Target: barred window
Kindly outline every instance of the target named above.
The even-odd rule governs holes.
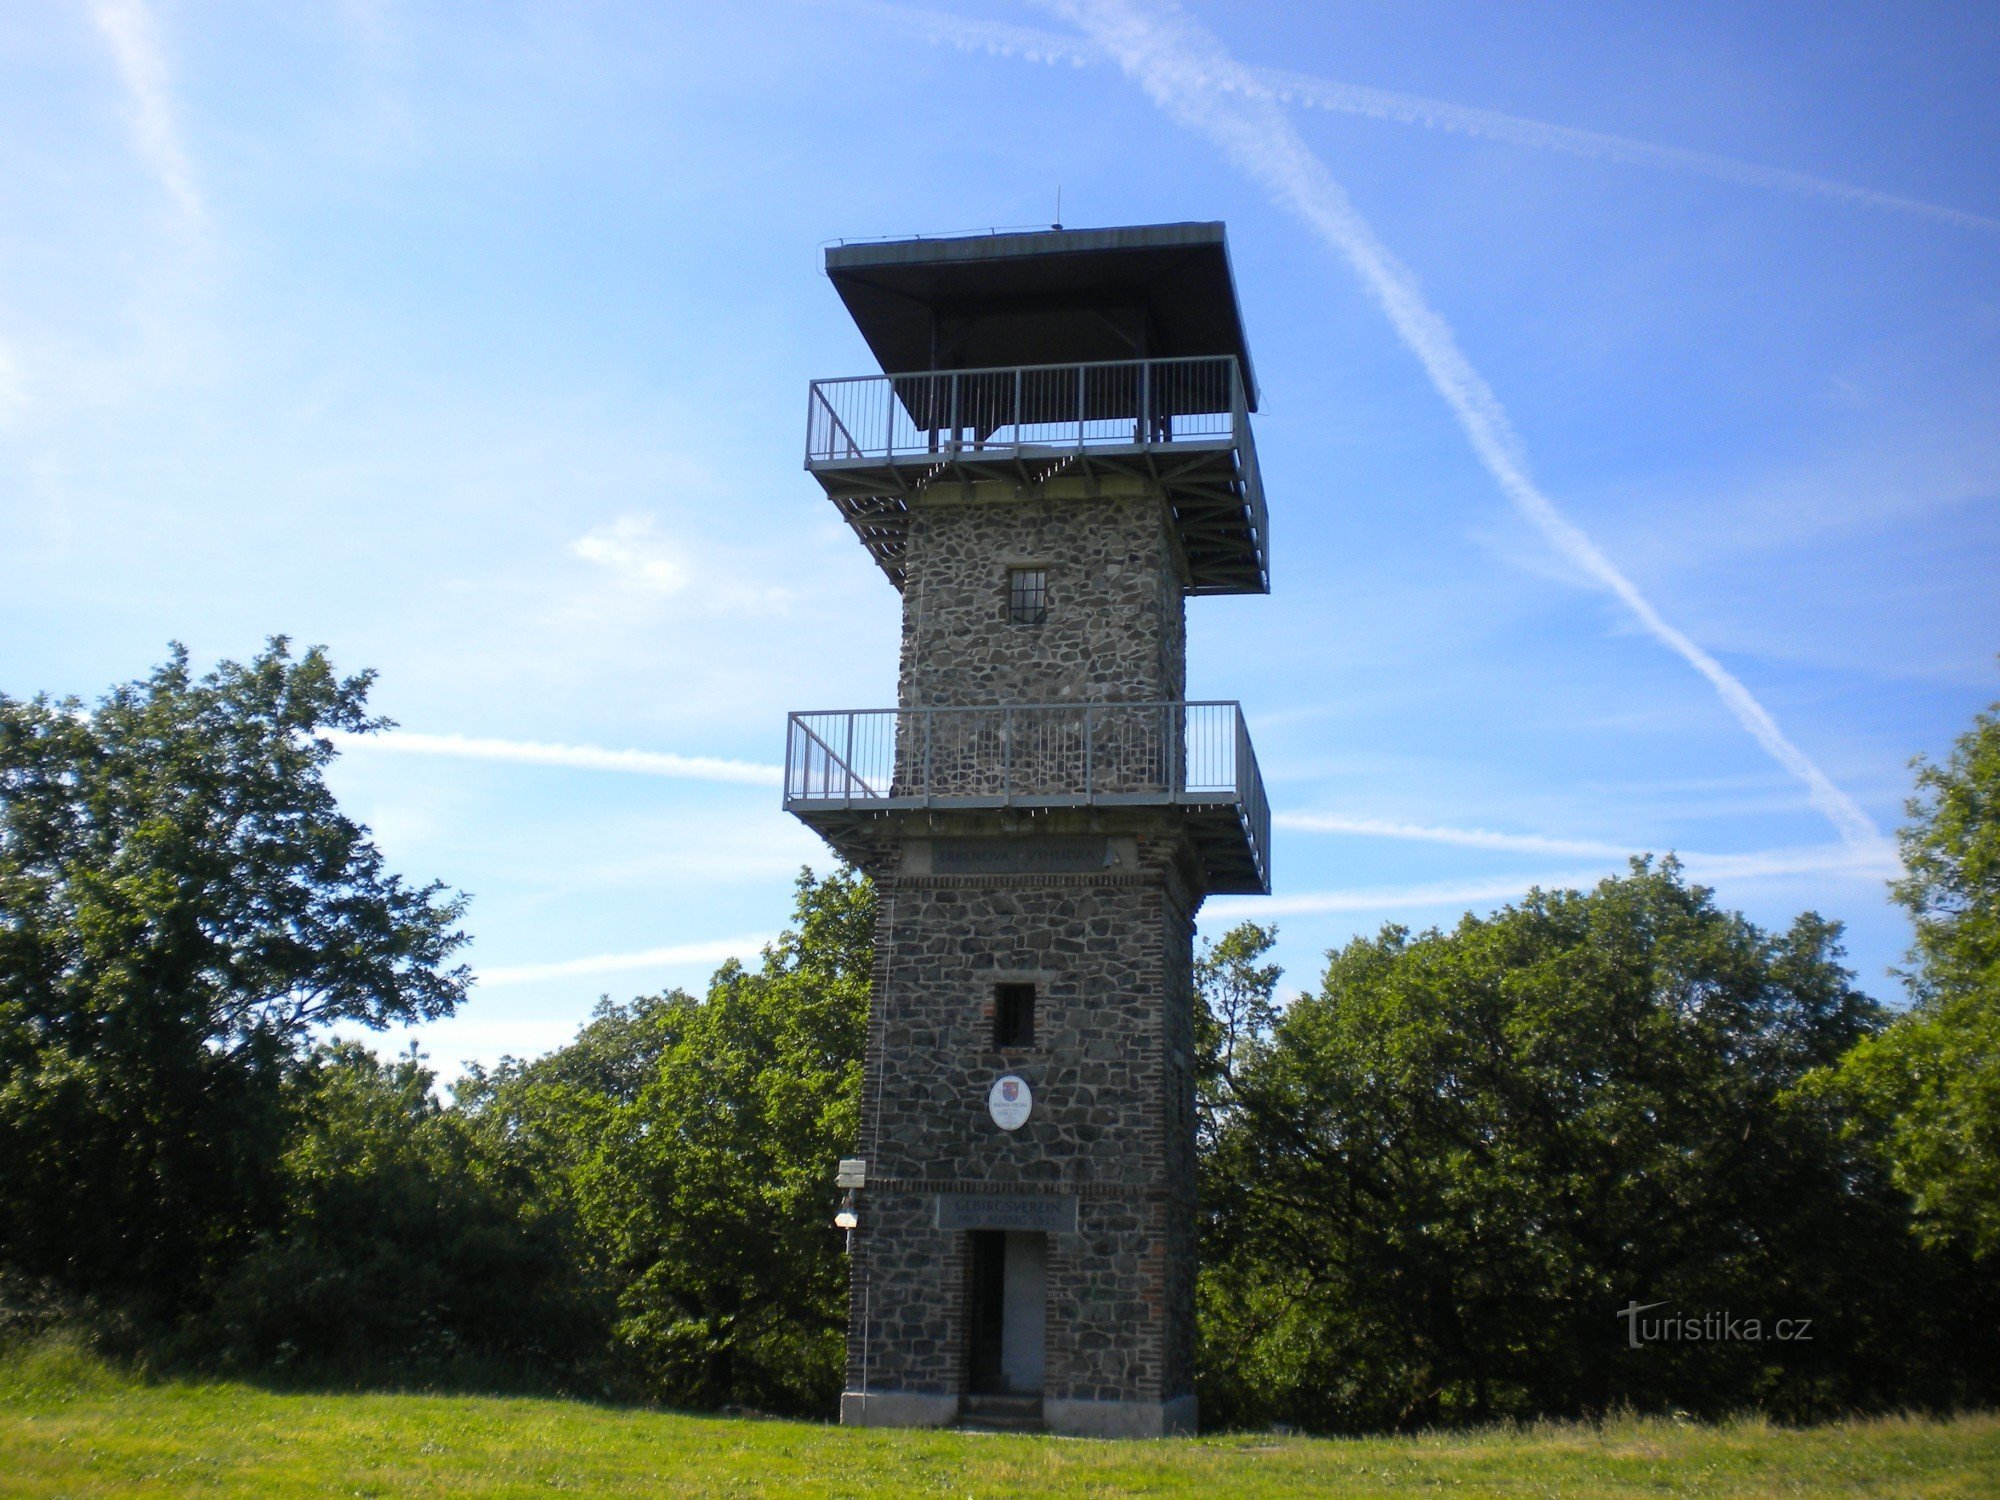
[[[1046,571],[1041,569],[1014,568],[1009,571],[1009,619],[1012,624],[1039,625],[1045,622],[1047,614]]]
[[[1027,1048],[1035,1045],[1034,1019],[1036,987],[1033,983],[1002,983],[995,986],[995,1046],[1001,1049]]]

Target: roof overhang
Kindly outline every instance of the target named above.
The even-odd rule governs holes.
[[[1256,390],[1222,223],[1201,222],[1086,230],[1061,230],[840,245],[826,251],[826,271],[885,373],[1193,356],[1233,355],[1240,365],[1250,410],[1256,410]]]

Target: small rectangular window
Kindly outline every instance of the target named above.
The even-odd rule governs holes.
[[[1025,1048],[1034,1046],[1034,1019],[1036,988],[1033,983],[1001,983],[995,987],[995,1046],[1000,1049]]]
[[[1025,625],[1039,625],[1045,622],[1047,614],[1046,571],[1041,569],[1016,568],[1009,571],[1009,619],[1011,623]]]

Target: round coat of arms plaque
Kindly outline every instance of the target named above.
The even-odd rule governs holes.
[[[1006,1074],[995,1080],[988,1094],[988,1107],[995,1124],[1005,1131],[1016,1130],[1028,1120],[1032,1107],[1032,1094],[1027,1082],[1016,1075]]]

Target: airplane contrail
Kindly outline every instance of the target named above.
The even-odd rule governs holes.
[[[90,0],[88,16],[109,49],[128,98],[134,144],[190,225],[199,225],[205,219],[205,209],[192,166],[180,138],[165,55],[158,39],[152,15],[143,0]]]
[[[1386,913],[1433,907],[1471,907],[1494,902],[1518,902],[1531,887],[1548,891],[1593,888],[1600,880],[1621,872],[1617,865],[1538,874],[1528,873],[1404,886],[1345,888],[1287,893],[1271,897],[1215,897],[1203,905],[1203,918],[1216,921],[1250,920],[1265,921],[1277,916],[1343,913]],[[1861,853],[1839,845],[1820,848],[1758,851],[1737,855],[1678,855],[1685,877],[1696,882],[1756,880],[1796,875],[1832,876],[1872,881],[1892,878],[1902,872],[1892,853]]]
[[[1302,832],[1433,843],[1480,849],[1573,855],[1622,860],[1642,854],[1664,852],[1669,846],[1654,847],[1532,834],[1514,834],[1483,829],[1413,824],[1392,820],[1306,811],[1274,813],[1272,821],[1276,827]],[[1724,854],[1677,850],[1673,851],[1689,871],[1725,876],[1756,876],[1823,871],[1893,878],[1903,872],[1894,846],[1886,840],[1862,849],[1847,843]]]
[[[1428,304],[1411,272],[1384,245],[1322,162],[1312,153],[1277,103],[1249,86],[1221,91],[1213,81],[1243,72],[1216,38],[1167,0],[1148,14],[1125,0],[1046,0],[1047,5],[1080,25],[1171,119],[1206,136],[1347,262],[1450,408],[1479,460],[1521,514],[1533,524],[1556,551],[1622,604],[1647,632],[1706,678],[1725,705],[1766,752],[1804,785],[1810,800],[1852,847],[1873,852],[1883,837],[1865,812],[1789,739],[1745,685],[1682,631],[1667,621],[1631,580],[1534,483],[1522,441],[1490,386],[1464,355],[1449,324]]]
[[[334,731],[327,735],[344,749],[633,773],[673,778],[774,786],[783,780],[783,767],[739,760],[630,749],[611,749],[592,745],[509,740],[450,734],[429,734],[399,730],[363,735]]]
[[[1274,68],[1235,64],[1211,76],[1196,70],[1184,75],[1195,86],[1309,108],[1415,126],[1614,163],[1693,174],[1740,185],[1795,194],[1919,218],[1984,233],[2000,233],[2000,218],[1906,197],[1808,173],[1389,90]],[[1085,68],[1116,61],[1106,48],[1091,41],[1035,29],[876,0],[835,0],[842,8],[915,30],[932,42],[1008,58]]]
[[[756,955],[772,939],[768,934],[750,937],[670,946],[636,952],[594,955],[551,962],[475,969],[478,983],[486,988],[693,964],[720,964],[730,959]]]
[[[1274,813],[1272,821],[1276,826],[1292,830],[1439,843],[1475,848],[1602,857],[1622,857],[1640,851],[1629,846],[1600,841],[1412,824],[1392,820],[1302,811]]]

